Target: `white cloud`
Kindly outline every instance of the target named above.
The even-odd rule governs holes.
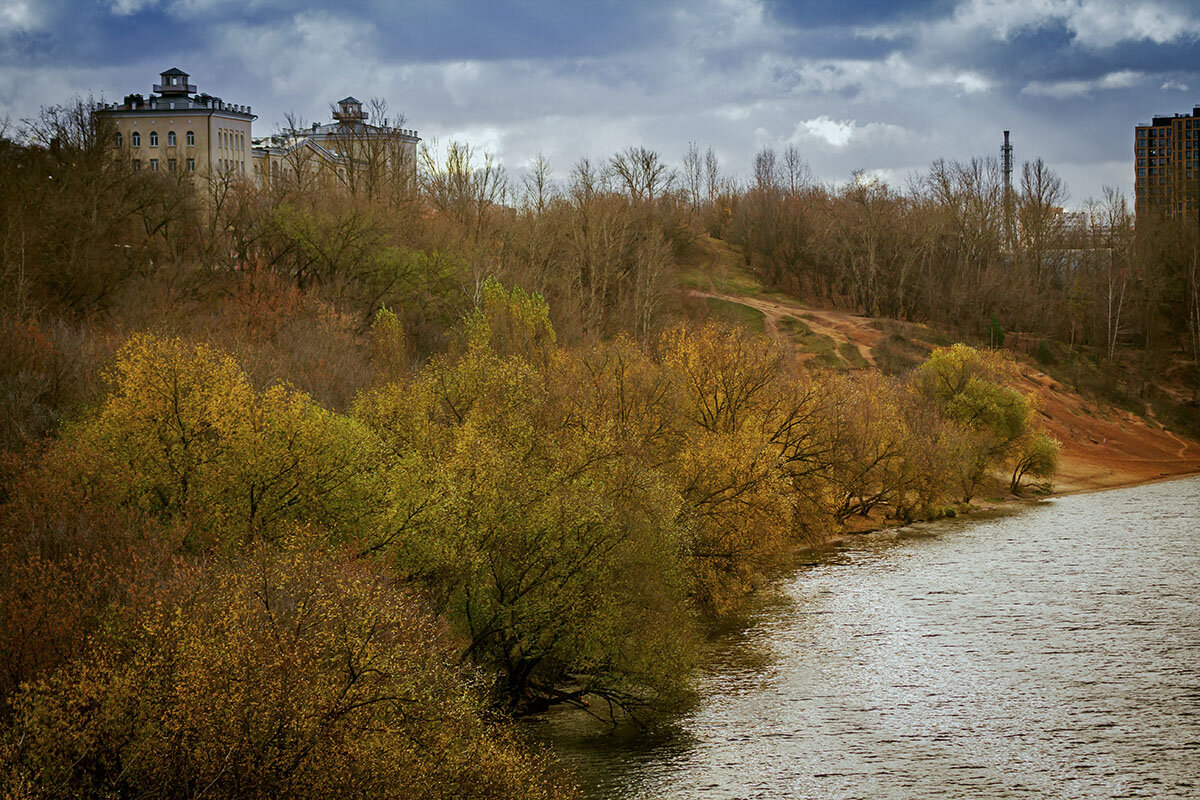
[[[1200,40],[1200,17],[1154,1],[1132,2],[1125,0],[966,0],[957,6],[951,15],[937,20],[861,27],[856,31],[860,36],[893,40],[914,36],[926,46],[956,49],[966,47],[981,39],[1005,42],[1015,35],[1060,25],[1066,28],[1075,43],[1090,49],[1108,48],[1123,42],[1149,41],[1159,44]]]
[[[1151,2],[1126,2],[1122,0],[1087,0],[1068,17],[1068,27],[1074,33],[1076,41],[1089,47],[1103,48],[1127,41],[1149,41],[1159,44],[1200,39],[1200,18]]]
[[[30,0],[0,0],[0,35],[15,33],[23,33],[41,29],[46,23],[44,16],[39,9],[39,4]]]
[[[1141,72],[1126,70],[1109,73],[1097,79],[1087,80],[1073,80],[1050,82],[1033,81],[1022,88],[1021,94],[1062,98],[1086,95],[1096,91],[1132,88],[1142,82],[1145,77]]]
[[[800,63],[797,71],[799,88],[820,93],[831,93],[851,89],[863,92],[867,97],[890,96],[898,89],[931,89],[947,88],[959,93],[971,94],[988,91],[993,85],[992,81],[979,72],[949,68],[928,68],[899,53],[893,53],[883,60],[835,59]]]
[[[1165,91],[1172,90],[1185,92],[1190,91],[1189,85],[1180,81],[1172,79],[1165,81],[1160,88]]]
[[[109,6],[112,13],[119,16],[127,16],[141,11],[147,8],[157,5],[157,0],[111,0]]]
[[[858,131],[858,126],[853,120],[835,121],[824,114],[817,118],[799,123],[797,127],[797,134],[803,132],[804,136],[819,139],[836,148],[843,148],[850,144]]]
[[[806,144],[837,150],[842,150],[852,145],[877,145],[907,143],[916,138],[913,132],[901,126],[888,123],[872,122],[861,124],[852,119],[837,120],[823,114],[817,117],[797,123],[788,142],[802,145]]]

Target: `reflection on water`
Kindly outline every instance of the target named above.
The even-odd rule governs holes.
[[[1015,798],[1200,797],[1200,478],[1065,498],[990,520],[961,520],[857,538],[814,565],[800,569],[737,630],[723,637],[698,689],[703,700],[660,735],[599,735],[578,719],[556,718],[549,736],[595,798]]]

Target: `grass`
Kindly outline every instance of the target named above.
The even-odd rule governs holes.
[[[813,331],[805,322],[795,317],[786,316],[779,319],[779,326],[803,351],[816,354],[816,361],[832,368],[842,370],[846,369],[846,363],[839,357],[836,344],[830,337]]]
[[[871,351],[878,369],[888,375],[903,375],[922,363],[931,354],[931,349],[922,343],[913,341],[898,332],[894,332],[882,339]]]
[[[765,333],[765,318],[762,312],[746,305],[732,302],[717,298],[709,297],[706,301],[709,312],[712,316],[735,324],[739,324],[759,333]]]
[[[678,282],[685,288],[734,296],[761,297],[782,301],[795,302],[794,298],[767,288],[763,283],[746,265],[739,251],[720,241],[711,239],[699,244],[694,253],[682,262],[683,267],[678,274]]]
[[[838,353],[850,368],[855,369],[866,369],[869,365],[858,348],[854,343],[848,341],[838,344]]]
[[[890,319],[876,319],[868,323],[871,327],[889,336],[898,336],[905,340],[911,340],[931,345],[944,347],[952,345],[957,340],[945,333],[934,329],[922,324]]]

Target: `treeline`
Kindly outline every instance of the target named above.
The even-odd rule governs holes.
[[[599,161],[584,158],[559,175],[539,156],[518,182],[489,157],[458,143],[409,152],[368,141],[349,143],[374,155],[330,184],[298,161],[285,177],[259,187],[236,176],[135,173],[111,157],[110,132],[81,104],[46,111],[22,133],[31,147],[0,139],[0,193],[16,200],[0,210],[0,279],[5,307],[19,317],[49,313],[87,314],[119,306],[127,281],[185,265],[209,271],[264,269],[357,315],[362,328],[380,306],[398,310],[419,358],[442,349],[447,328],[473,303],[482,281],[489,275],[543,295],[550,303],[556,328],[566,341],[596,341],[623,331],[640,337],[659,330],[677,304],[674,271],[702,234],[722,238],[740,247],[750,268],[768,283],[800,297],[880,316],[930,323],[981,343],[996,344],[997,331],[1016,334],[1009,342],[1044,358],[1090,359],[1084,366],[1134,399],[1156,400],[1162,375],[1200,392],[1200,220],[1135,219],[1122,193],[1110,189],[1075,214],[1061,213],[1069,195],[1061,179],[1040,159],[1023,165],[1008,196],[996,161],[937,162],[900,189],[861,173],[839,187],[817,183],[796,147],[757,154],[751,179],[739,182],[724,172],[715,153],[690,145],[677,169],[654,151],[634,146]]]
[[[795,174],[796,152],[789,150],[782,159],[769,149],[757,155],[754,181],[715,200],[722,213],[709,212],[709,229],[742,247],[748,266],[773,286],[863,313],[925,322],[983,341],[994,341],[997,330],[1018,333],[1031,354],[1054,360],[1053,342],[1092,360],[1107,380],[1141,401],[1161,399],[1163,377],[1186,387],[1194,406],[1200,380],[1200,212],[1188,210],[1182,220],[1146,216],[1136,222],[1124,195],[1111,188],[1073,214],[1062,213],[1069,196],[1062,180],[1040,159],[1023,165],[1008,196],[998,163],[982,158],[965,163],[936,161],[926,173],[913,176],[904,189],[861,173],[841,187],[822,186]]]
[[[678,326],[643,344],[623,336],[582,348],[560,347],[544,300],[489,280],[446,351],[414,371],[393,356],[405,351],[398,319],[381,310],[372,329],[377,376],[346,414],[329,410],[285,383],[257,389],[234,359],[204,344],[137,333],[120,349],[100,404],[65,428],[38,463],[12,481],[3,511],[3,779],[15,795],[170,794],[253,795],[549,796],[559,791],[492,711],[518,715],[562,703],[634,715],[678,701],[698,645],[696,614],[735,606],[783,555],[849,516],[885,506],[902,519],[932,516],[973,494],[999,465],[1015,470],[1013,480],[1052,472],[1055,446],[1034,429],[1029,399],[1005,385],[1011,364],[962,345],[938,352],[905,383],[876,374],[853,376],[794,372],[770,341],[739,328]]]

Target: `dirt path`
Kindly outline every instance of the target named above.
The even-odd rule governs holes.
[[[764,315],[764,333],[780,342],[789,345],[793,342],[781,328],[780,321],[787,317],[802,321],[813,331],[830,339],[837,344],[850,343],[857,349],[864,360],[874,368],[875,362],[871,349],[880,337],[880,333],[870,326],[868,318],[844,313],[819,310],[793,303],[742,295],[731,295],[715,291],[694,290],[689,290],[689,295],[704,298],[713,298],[754,308]]]
[[[1021,391],[1035,394],[1041,419],[1049,434],[1062,443],[1059,475],[1055,482],[1058,493],[1090,491],[1200,473],[1200,444],[1155,426],[1135,414],[1087,400],[1049,377],[1031,364],[1023,364]],[[887,335],[877,327],[878,321],[852,313],[815,308],[785,298],[767,297],[763,284],[746,271],[737,252],[724,243],[709,240],[710,250],[702,263],[695,265],[708,288],[690,288],[686,293],[697,298],[711,298],[747,306],[763,314],[764,333],[779,342],[802,351],[782,320],[789,317],[802,321],[815,333],[828,338],[837,346],[850,342],[869,366],[877,367],[872,350]],[[801,360],[816,358],[816,353],[797,352]]]

